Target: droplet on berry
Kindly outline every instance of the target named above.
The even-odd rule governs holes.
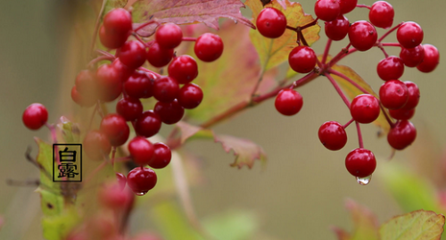
[[[364,177],[360,178],[362,177],[356,177],[356,180],[358,184],[363,185],[368,185],[370,183],[372,176],[370,175],[371,176]]]
[[[136,195],[141,196],[145,194],[155,186],[157,182],[157,175],[152,169],[140,167],[137,167],[130,171],[127,176],[127,183],[130,188]]]
[[[345,163],[345,165],[350,174],[356,177],[361,178],[365,178],[371,175],[374,171],[376,167],[376,159],[373,153],[369,150],[362,148],[358,148],[353,150],[346,156]]]

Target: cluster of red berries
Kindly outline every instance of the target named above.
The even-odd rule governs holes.
[[[391,117],[396,120],[395,124],[389,117],[388,119],[391,129],[387,137],[389,145],[394,149],[401,150],[410,145],[416,139],[416,130],[413,124],[408,121],[413,116],[420,97],[420,91],[415,83],[408,81],[403,82],[399,80],[404,71],[404,67],[415,67],[422,72],[432,72],[439,63],[439,52],[434,46],[427,44],[421,45],[423,38],[423,30],[416,22],[406,22],[399,24],[379,39],[375,27],[384,28],[389,28],[393,25],[394,9],[387,1],[377,1],[370,7],[363,5],[357,5],[357,0],[317,0],[314,8],[317,19],[312,23],[302,26],[287,26],[287,20],[283,13],[277,9],[270,7],[264,8],[257,17],[256,24],[259,31],[263,36],[270,38],[277,38],[283,35],[286,29],[295,30],[298,34],[298,45],[289,54],[289,66],[298,73],[305,73],[316,72],[326,76],[331,73],[331,64],[319,63],[315,52],[306,43],[300,30],[315,25],[318,19],[325,21],[325,32],[330,41],[338,41],[343,39],[348,35],[349,43],[346,49],[353,47],[350,51],[366,51],[376,46],[382,49],[386,57],[378,63],[377,70],[379,77],[386,82],[379,89],[379,99],[366,92],[355,97],[349,106],[352,118],[350,122],[345,125],[332,121],[324,123],[319,130],[319,139],[327,149],[336,150],[343,148],[347,141],[345,129],[351,122],[362,123],[370,123],[376,120],[382,111],[387,115],[386,110],[387,108]],[[376,161],[372,151],[363,148],[360,138],[360,148],[355,149],[348,154],[345,162],[347,170],[358,179],[369,177],[376,169]],[[296,86],[292,84],[291,88],[284,89],[278,93],[275,102],[276,110],[284,115],[290,116],[299,112],[303,104],[302,96],[292,88]],[[396,29],[398,43],[386,45],[401,47],[400,56],[388,56],[383,47],[382,39]],[[369,9],[369,21],[357,21],[351,24],[344,15],[357,7],[364,7]]]
[[[198,67],[194,58],[187,55],[176,56],[174,50],[183,41],[195,41],[194,50],[197,57],[204,62],[210,62],[219,58],[223,51],[223,42],[219,36],[211,33],[206,33],[197,38],[184,38],[180,27],[172,23],[158,25],[152,41],[144,42],[136,33],[138,29],[132,29],[132,20],[130,12],[121,8],[112,10],[105,15],[98,34],[101,42],[110,51],[116,49],[115,55],[105,52],[89,64],[89,68],[80,72],[77,76],[71,94],[73,101],[83,107],[97,106],[95,112],[100,112],[102,119],[99,129],[89,131],[83,141],[85,153],[90,159],[101,160],[108,157],[113,148],[124,145],[128,140],[130,132],[129,121],[138,135],[128,142],[128,150],[134,163],[139,166],[130,171],[127,176],[127,185],[138,195],[142,195],[154,187],[157,181],[157,176],[151,168],[158,169],[166,167],[171,159],[171,149],[165,144],[160,142],[153,144],[147,139],[158,133],[162,124],[175,124],[182,119],[185,109],[192,109],[198,107],[203,98],[203,92],[198,85],[191,83],[198,75]],[[47,115],[42,115],[41,105],[31,105],[25,112],[23,119],[26,126],[32,129],[38,129],[47,121]],[[116,113],[111,113],[103,116],[97,104],[111,102],[122,96],[116,105]],[[168,75],[164,76],[143,67],[146,60],[154,67],[159,68],[167,66]],[[157,102],[153,110],[145,110],[141,101],[152,97],[156,98]],[[96,68],[94,65],[101,60],[108,60],[112,62]],[[135,39],[129,40],[132,35]],[[152,168],[143,167],[147,165]]]

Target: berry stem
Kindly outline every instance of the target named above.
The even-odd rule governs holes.
[[[312,26],[316,25],[318,21],[318,18],[315,19],[311,22],[307,24],[304,25],[304,26],[296,28],[301,31]]]
[[[50,131],[53,143],[53,144],[57,144],[57,135],[56,130],[54,126],[54,125],[46,123],[45,124],[45,125]]]
[[[160,74],[153,71],[145,68],[143,67],[139,67],[138,69],[142,71],[148,72],[153,74],[157,77],[161,77],[161,75]]]
[[[381,44],[378,44],[377,47],[382,51],[385,56],[385,58],[388,58],[389,56]]]
[[[101,61],[106,60],[112,61],[116,58],[113,56],[111,56],[103,55],[98,57],[94,59],[93,59],[87,64],[87,68],[92,69],[93,69],[95,64]]]
[[[151,20],[147,22],[142,24],[133,30],[134,33],[137,34],[137,30],[138,31],[147,26],[154,23],[157,24],[157,28],[160,24],[154,20]]]
[[[112,147],[112,152],[111,163],[113,167],[114,165],[116,151],[116,147]]]
[[[107,2],[107,0],[103,0],[102,3],[101,9],[98,15],[96,20],[95,27],[92,37],[90,48],[90,54],[93,55],[95,45],[96,41],[96,39],[99,29],[100,22]]]
[[[371,94],[357,83],[342,73],[335,70],[334,69],[330,69],[328,72],[335,75],[340,77],[347,81],[351,84],[355,86],[358,89],[364,93],[369,94]]]
[[[330,67],[334,65],[339,61],[343,59],[345,57],[352,53],[356,52],[358,50],[354,48],[349,49],[350,45],[350,42],[349,45],[345,48],[341,49],[341,51],[332,59],[330,61],[327,65],[329,67]]]
[[[326,76],[332,84],[335,89],[338,93],[344,102],[347,106],[349,109],[350,107],[350,102],[334,79],[330,74],[324,74],[324,76]]]
[[[350,120],[344,125],[342,126],[345,130],[354,120],[353,118]]]
[[[366,8],[370,10],[372,8],[370,6],[363,4],[357,4],[356,7],[359,8]]]
[[[102,162],[102,163],[91,172],[89,174],[86,179],[84,183],[85,184],[89,183],[94,176],[107,165],[107,161],[105,160],[103,161]]]
[[[323,62],[321,63],[325,65],[328,54],[331,46],[332,40],[330,39],[328,39],[326,45],[325,49],[324,50],[323,56],[321,61]]]
[[[382,46],[391,46],[396,47],[400,47],[402,46],[398,43],[381,43]]]
[[[403,23],[401,23],[397,25],[390,29],[384,34],[380,37],[382,38],[379,38],[377,42],[379,43],[383,41],[382,40],[386,37],[391,33],[400,27]]]
[[[298,31],[297,28],[292,27],[287,25],[286,28],[293,31],[297,32]]]
[[[95,52],[103,56],[106,56],[114,59],[115,57],[114,55],[106,51],[97,49],[96,48]]]
[[[143,44],[143,46],[147,47],[147,43],[145,42],[144,41],[142,38],[135,33],[131,34],[142,44]]]
[[[385,109],[381,103],[380,101],[380,106],[381,110],[383,113],[385,117],[391,128],[393,128],[395,125],[389,117]]]
[[[197,39],[198,38],[188,37],[184,37],[183,36],[182,41],[196,41]]]
[[[356,127],[358,135],[359,146],[360,148],[364,148],[362,135],[361,132],[360,126],[358,122],[356,121],[355,120],[356,126]]]

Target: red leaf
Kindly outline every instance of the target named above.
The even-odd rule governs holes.
[[[155,20],[160,23],[171,22],[177,24],[182,24],[203,23],[207,26],[218,30],[218,18],[229,18],[235,21],[255,29],[255,27],[249,20],[242,16],[240,9],[245,6],[241,1],[237,0],[140,0],[133,5],[134,9],[132,13],[134,22],[141,23],[151,20]],[[138,34],[142,36],[150,36],[154,32],[154,27],[150,25],[138,31]]]

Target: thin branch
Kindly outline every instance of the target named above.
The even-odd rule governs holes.
[[[361,132],[360,126],[358,122],[356,120],[355,124],[356,122],[356,127],[358,136],[359,146],[360,148],[364,148],[362,135]]]
[[[350,102],[343,92],[339,86],[330,74],[324,74],[329,80],[333,86],[344,102],[347,106],[349,109],[350,107]]]
[[[331,46],[332,40],[330,39],[328,39],[326,45],[326,47],[325,47],[322,59],[322,64],[325,64],[326,62],[327,57]]]
[[[330,69],[328,72],[340,77],[347,81],[358,89],[364,93],[369,94],[370,94],[369,92],[362,87],[357,83],[342,73],[337,71],[333,69]]]
[[[344,125],[342,126],[345,130],[354,120],[353,118],[350,120]]]
[[[400,27],[403,23],[401,23],[399,24],[394,27],[390,29],[378,39],[378,43],[383,42],[381,41],[385,38],[391,33]]]
[[[107,0],[103,0],[102,4],[101,9],[96,20],[95,27],[93,34],[93,38],[90,47],[90,53],[93,54],[94,49],[96,41],[96,37],[98,33],[100,22],[101,18],[105,8]]]

